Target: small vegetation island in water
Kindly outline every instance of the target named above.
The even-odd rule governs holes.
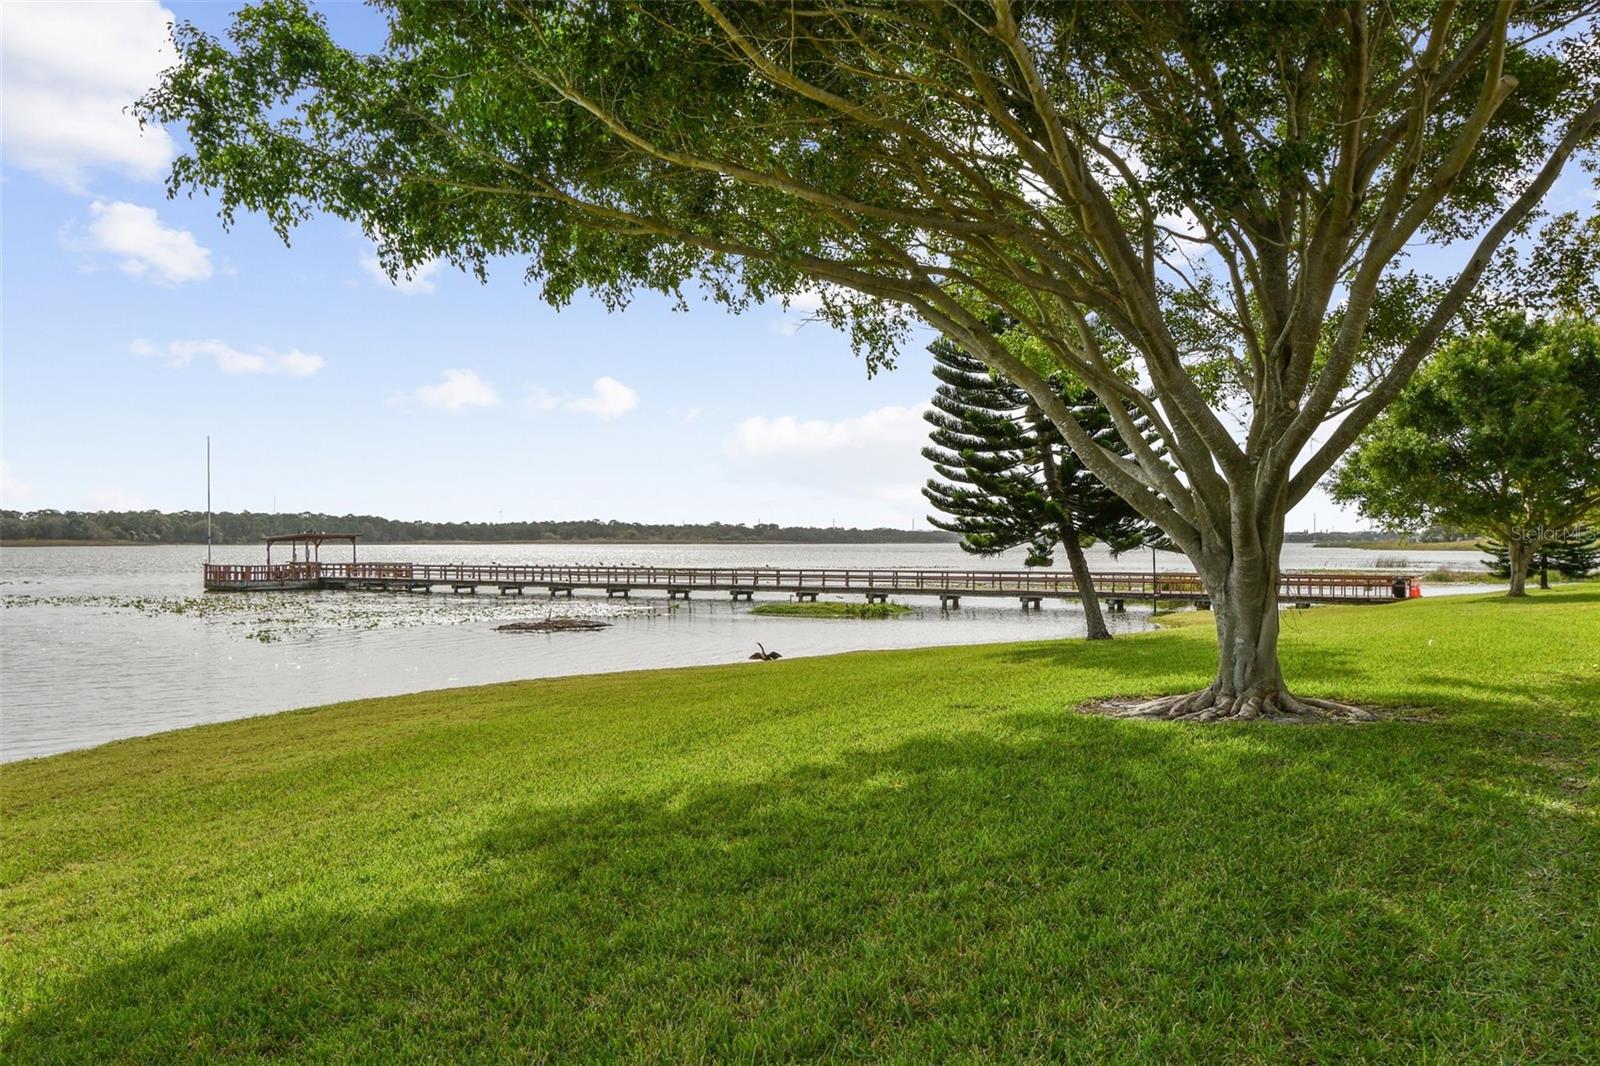
[[[838,601],[816,601],[812,602],[776,602],[756,604],[748,613],[763,616],[795,618],[858,619],[872,620],[892,618],[911,613],[913,609],[903,604],[886,602],[874,603],[865,603]]]

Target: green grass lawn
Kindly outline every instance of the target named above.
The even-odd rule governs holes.
[[[903,604],[883,602],[875,603],[832,601],[814,601],[810,602],[772,602],[757,604],[749,613],[764,616],[851,619],[885,619],[909,613],[911,608]]]
[[[1108,720],[1071,711],[1088,697],[1176,690],[1205,682],[1214,655],[1207,614],[1178,615],[1171,629],[1118,640],[933,649],[509,684],[356,703],[197,728],[2,768],[5,1062],[257,1059],[487,1061],[862,1059],[1333,1061],[1356,1059],[1578,1061],[1600,1057],[1600,589],[1588,586],[1510,600],[1490,595],[1285,613],[1285,666],[1305,694],[1433,710],[1432,721],[1352,726],[1193,726]]]

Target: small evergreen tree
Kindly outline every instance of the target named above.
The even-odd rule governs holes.
[[[1580,580],[1600,569],[1600,529],[1592,526],[1573,526],[1561,538],[1547,546],[1548,567],[1555,570],[1569,580]]]
[[[1531,553],[1528,559],[1524,578],[1537,572],[1540,577],[1540,587],[1549,589],[1549,571],[1554,570],[1569,580],[1579,580],[1600,568],[1600,528],[1577,525],[1556,534]],[[1486,561],[1489,571],[1497,576],[1509,579],[1511,570],[1510,552],[1504,543],[1491,539],[1478,545],[1490,555]]]
[[[1103,486],[1075,456],[1057,429],[1021,389],[992,375],[981,361],[943,337],[928,348],[935,358],[934,374],[940,383],[926,418],[933,428],[924,453],[940,477],[927,481],[923,495],[948,518],[929,517],[933,526],[960,534],[963,550],[984,556],[1026,545],[1029,566],[1051,566],[1056,544],[1063,547],[1085,610],[1088,639],[1110,638],[1082,550],[1101,541],[1117,552],[1140,545],[1157,533],[1129,504]],[[1102,446],[1126,452],[1106,409],[1090,391],[1052,379],[1075,413]]]

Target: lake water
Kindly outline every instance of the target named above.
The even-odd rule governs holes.
[[[762,618],[711,593],[672,605],[650,593],[623,602],[581,595],[570,601],[528,597],[330,593],[202,594],[203,546],[8,548],[0,561],[0,761],[28,758],[173,728],[357,698],[527,678],[745,661],[758,642],[789,657],[873,649],[1081,637],[1083,614],[1075,605],[1046,600],[1042,612],[1025,613],[1011,600],[968,599],[961,610],[941,611],[936,600],[906,598],[912,614],[871,621]],[[868,568],[1021,568],[1021,552],[986,560],[966,555],[955,544],[895,545],[363,545],[360,557],[371,561]],[[1290,545],[1283,552],[1285,569],[1367,569],[1379,564],[1419,573],[1443,565],[1465,570],[1482,565],[1476,553],[1440,551],[1373,552]],[[495,632],[495,625],[551,615],[601,618],[614,624],[600,632],[545,634]],[[1089,553],[1097,570],[1148,570],[1151,553],[1133,552],[1117,560],[1099,550]],[[1131,607],[1126,615],[1107,617],[1117,632],[1148,628],[1148,608]],[[259,563],[260,547],[214,548],[216,562]],[[1159,553],[1155,563],[1164,571],[1190,569],[1180,554]],[[1428,587],[1427,593],[1485,590],[1473,585]]]

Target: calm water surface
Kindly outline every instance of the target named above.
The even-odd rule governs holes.
[[[761,618],[708,592],[684,605],[646,594],[626,602],[586,596],[551,602],[541,597],[304,593],[202,594],[203,546],[135,548],[19,548],[0,551],[0,760],[28,758],[173,728],[356,698],[517,679],[744,661],[759,641],[789,657],[859,650],[1074,637],[1083,634],[1083,613],[1073,605],[1047,601],[1042,612],[1023,614],[1012,601],[971,599],[959,611],[941,612],[936,600],[906,599],[915,611],[899,618],[869,621]],[[966,555],[954,544],[926,545],[500,545],[362,546],[362,559],[423,562],[891,568],[1021,568],[1022,553],[982,561]],[[1481,565],[1475,553],[1320,549],[1291,545],[1284,551],[1285,568],[1367,569],[1379,561],[1417,571],[1444,565],[1465,569]],[[495,625],[551,614],[602,618],[615,624],[600,633],[500,634]],[[1149,569],[1148,551],[1122,556],[1090,552],[1095,569]],[[259,563],[260,547],[224,547],[213,551],[217,562]],[[1137,609],[1108,619],[1118,632],[1148,628],[1148,611]],[[1156,564],[1163,570],[1189,569],[1181,555],[1161,553]]]

